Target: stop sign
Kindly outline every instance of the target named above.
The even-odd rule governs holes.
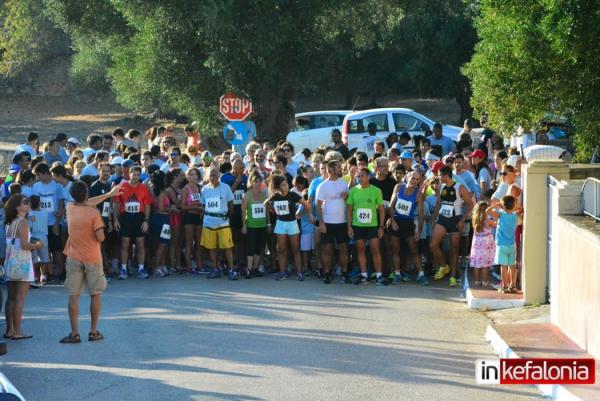
[[[220,97],[220,110],[221,114],[230,121],[243,121],[251,114],[252,110],[252,105],[251,101],[247,98],[238,96],[233,92],[229,91]]]

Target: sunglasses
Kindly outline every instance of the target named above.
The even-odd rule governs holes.
[[[287,148],[284,148],[283,151],[286,152],[291,152],[291,149]]]
[[[505,176],[510,175],[508,174],[513,174],[509,172],[501,172],[500,175]]]
[[[175,152],[173,153],[171,153],[170,156],[172,157],[176,157],[180,156],[180,154]]]

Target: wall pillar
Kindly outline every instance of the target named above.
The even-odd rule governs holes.
[[[548,223],[548,175],[552,176],[558,179],[569,180],[569,166],[561,160],[536,160],[531,163],[522,165],[522,172],[524,216],[522,244],[522,286],[525,304],[544,303],[546,299],[546,288],[548,284],[546,276],[547,265]]]

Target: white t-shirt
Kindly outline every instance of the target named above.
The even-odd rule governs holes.
[[[169,164],[165,162],[161,167],[160,165],[160,170],[166,173],[172,169],[172,168]],[[187,170],[187,165],[184,165],[186,164],[180,162],[179,165],[179,167],[182,171],[184,174]]]
[[[323,201],[322,210],[323,208],[323,219],[326,224],[339,224],[347,222],[346,205],[345,201],[342,196],[343,194],[348,192],[348,186],[342,177],[337,179],[338,180],[333,181],[329,179],[322,182],[317,188],[316,197],[317,201]]]

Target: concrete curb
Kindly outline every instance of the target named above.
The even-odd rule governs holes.
[[[501,337],[495,329],[490,325],[488,325],[485,334],[485,338],[490,344],[494,350],[495,353],[501,358],[509,358],[516,359],[521,358]],[[542,395],[556,401],[587,401],[573,394],[562,385],[546,385],[535,385]]]
[[[502,299],[480,298],[474,297],[470,288],[468,274],[470,267],[465,271],[464,278],[464,291],[467,304],[470,309],[478,309],[495,310],[512,308],[525,306],[525,302],[524,299]]]

